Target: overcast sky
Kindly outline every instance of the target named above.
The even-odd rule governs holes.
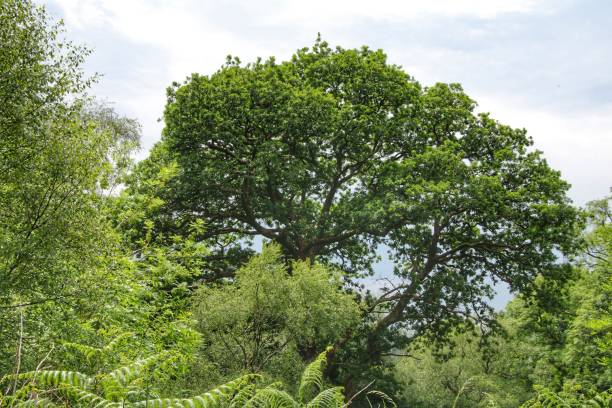
[[[143,158],[158,139],[163,125],[159,121],[165,102],[165,89],[173,81],[182,81],[190,73],[211,74],[223,64],[228,53],[239,57],[244,62],[275,55],[278,60],[289,58],[296,49],[313,44],[318,32],[330,43],[348,48],[364,45],[385,50],[390,62],[400,65],[425,86],[440,82],[459,82],[479,104],[479,109],[514,127],[526,128],[548,160],[572,185],[570,195],[577,205],[605,196],[612,185],[612,2],[607,0],[457,0],[423,1],[251,0],[226,1],[182,0],[55,0],[46,3],[52,14],[65,20],[69,38],[87,45],[94,50],[86,65],[88,71],[105,74],[93,93],[114,103],[118,112],[138,119],[143,126]],[[499,309],[508,301],[509,295],[502,287],[494,303]],[[382,262],[377,269],[384,275],[392,268],[388,262]]]

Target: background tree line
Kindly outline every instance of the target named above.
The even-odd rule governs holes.
[[[400,67],[388,63],[382,50],[333,48],[318,38],[313,47],[298,50],[289,61],[260,60],[245,65],[233,56],[213,75],[194,75],[168,88],[162,137],[144,160],[134,165],[131,154],[139,147],[140,125],[87,93],[93,81],[80,68],[89,51],[66,40],[62,25],[30,1],[0,1],[0,351],[0,400],[7,404],[138,404],[224,406],[331,406],[379,404],[420,407],[535,406],[610,402],[610,198],[595,201],[583,210],[573,206],[567,196],[568,184],[546,162],[525,131],[501,124],[487,114],[475,113],[476,104],[457,83],[422,86]],[[373,291],[359,283],[361,278],[371,276],[382,247],[395,267],[385,286]],[[505,282],[517,297],[499,314],[488,303],[498,282]]]

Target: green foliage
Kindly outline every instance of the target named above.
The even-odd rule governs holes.
[[[322,391],[315,396],[305,407],[312,408],[337,407],[339,408],[344,406],[344,398],[343,391],[342,387],[334,387]]]
[[[90,366],[97,367],[101,365],[103,359],[104,359],[111,353],[117,353],[117,350],[120,345],[133,337],[133,333],[122,333],[116,337],[107,344],[101,347],[97,347],[73,342],[64,342],[64,347],[70,351],[79,353],[84,358],[86,363]]]
[[[385,355],[423,335],[442,345],[457,326],[478,325],[496,327],[493,311],[487,302],[497,281],[506,282],[514,292],[530,294],[536,290],[536,277],[543,274],[556,283],[567,279],[567,269],[558,264],[559,255],[574,251],[581,220],[566,195],[569,186],[539,153],[531,149],[532,142],[525,130],[509,128],[485,114],[475,114],[476,103],[456,84],[436,84],[425,89],[399,67],[388,63],[382,50],[333,48],[319,39],[312,48],[299,49],[289,61],[261,60],[243,66],[234,58],[211,76],[195,74],[168,90],[163,137],[149,158],[140,163],[127,185],[126,202],[151,203],[140,218],[125,226],[130,243],[137,242],[147,230],[137,226],[150,221],[151,229],[162,236],[186,235],[195,220],[201,220],[206,228],[197,240],[207,243],[218,269],[205,279],[210,282],[234,275],[250,250],[248,242],[253,236],[272,241],[280,247],[287,262],[303,260],[337,266],[346,272],[347,285],[359,285],[356,279],[372,272],[381,244],[387,247],[394,266],[392,285],[365,296],[367,306],[359,324],[337,338],[349,352],[339,351],[330,371],[341,383],[363,386],[370,370],[385,371]],[[246,354],[237,348],[231,355]],[[163,187],[157,182],[163,174]]]
[[[565,387],[565,389],[559,392],[555,392],[543,387],[536,387],[537,395],[532,399],[524,403],[520,408],[568,408],[577,407],[608,408],[612,403],[612,393],[608,391],[593,395],[593,393],[582,393],[580,387]]]
[[[62,287],[79,269],[96,267],[96,242],[105,240],[98,213],[101,207],[96,191],[101,186],[108,186],[109,173],[120,159],[126,167],[127,155],[138,144],[139,128],[133,121],[118,117],[109,106],[89,104],[83,93],[90,82],[83,79],[80,66],[87,51],[61,39],[61,25],[53,24],[42,9],[27,1],[3,1],[0,6],[1,30],[0,64],[1,68],[0,101],[2,108],[0,128],[0,221],[1,233],[0,274],[3,307],[15,303],[42,302],[50,293],[60,297]],[[129,138],[129,147],[119,147]]]
[[[341,275],[320,264],[311,265],[306,261],[294,262],[289,269],[283,261],[279,246],[267,245],[262,252],[237,271],[235,281],[214,286],[202,287],[195,295],[195,304],[194,316],[203,340],[202,351],[205,361],[217,365],[223,374],[232,376],[243,370],[259,372],[263,371],[283,379],[288,383],[294,383],[302,366],[300,354],[309,360],[317,351],[338,340],[359,318],[359,309],[354,297],[342,291]]]
[[[282,63],[273,59],[242,65],[236,57],[211,76],[195,75],[168,90],[163,139],[135,168],[130,154],[139,146],[140,125],[86,95],[94,78],[86,78],[81,67],[89,51],[64,39],[63,27],[30,0],[0,0],[0,406],[199,407],[297,407],[396,406],[388,395],[369,387],[395,391],[409,407],[535,407],[609,406],[612,374],[612,302],[610,197],[588,204],[583,253],[571,266],[559,263],[559,256],[577,253],[581,216],[565,196],[568,186],[535,150],[525,130],[513,129],[475,111],[476,104],[457,83],[422,87],[399,67],[389,64],[382,50],[332,48],[320,39]],[[389,285],[371,293],[360,290],[358,279],[370,274],[384,244],[395,267]],[[498,317],[486,301],[501,280],[520,296]],[[254,237],[266,241],[262,253],[252,257]],[[395,356],[407,350],[413,357],[400,360]],[[503,326],[505,337],[494,333]]]
[[[163,351],[143,359],[137,359],[110,370],[104,370],[108,366],[107,360],[114,360],[117,354],[121,354],[119,346],[129,338],[134,338],[131,334],[125,333],[118,336],[103,347],[99,348],[68,342],[65,347],[83,354],[86,359],[83,367],[88,371],[50,370],[41,369],[40,364],[35,371],[5,376],[1,383],[13,383],[13,394],[6,397],[6,401],[11,402],[44,398],[59,401],[77,401],[84,404],[98,403],[102,406],[120,406],[126,401],[133,402],[139,399],[153,397],[163,390],[168,380],[181,373],[183,356],[174,351]],[[22,383],[20,388],[16,389],[17,383]],[[221,387],[222,392],[226,388]]]
[[[100,374],[95,377],[89,377],[80,373],[61,371],[42,371],[24,373],[14,377],[19,380],[30,380],[21,390],[27,390],[30,400],[22,401],[6,396],[6,402],[19,406],[41,399],[45,401],[52,401],[41,396],[47,394],[51,395],[53,399],[66,402],[73,401],[79,406],[116,407],[180,407],[191,406],[207,408],[229,406],[234,397],[239,394],[241,390],[256,380],[258,376],[246,375],[222,385],[203,394],[190,398],[146,398],[155,394],[152,389],[143,389],[146,385],[143,381],[143,375],[142,371],[158,360],[160,356],[154,356],[106,374]]]
[[[569,326],[563,358],[566,365],[572,367],[576,377],[582,382],[587,381],[601,391],[612,387],[612,207],[611,209],[612,196],[589,203],[587,207],[591,229],[586,235],[587,246],[583,266],[587,271],[583,272],[581,278],[571,290],[571,303],[576,314]]]
[[[549,292],[549,298],[530,299],[521,297],[511,302],[499,319],[505,330],[505,337],[487,337],[462,334],[454,338],[456,346],[447,356],[447,360],[436,359],[435,349],[429,346],[409,352],[416,358],[399,361],[397,365],[398,378],[402,379],[405,399],[416,406],[451,406],[451,400],[455,394],[457,403],[475,406],[493,401],[499,407],[514,407],[533,397],[525,406],[590,406],[596,403],[595,398],[609,398],[612,375],[610,371],[610,315],[610,245],[612,241],[610,233],[609,198],[591,203],[587,206],[589,224],[586,230],[584,254],[571,269],[571,279],[564,282],[551,282],[542,276],[536,282],[538,292]]]
[[[79,330],[77,320],[87,320],[94,311],[98,312],[111,305],[110,298],[119,285],[108,277],[114,273],[116,250],[113,231],[103,217],[106,205],[104,197],[129,169],[131,151],[138,146],[139,126],[133,121],[119,116],[107,105],[94,103],[85,93],[91,82],[82,72],[81,66],[89,51],[65,40],[62,25],[50,19],[43,8],[29,1],[0,1],[0,373],[33,369],[44,356],[50,344],[57,343],[59,338],[75,336]]]
[[[533,374],[533,382],[559,392],[567,383],[571,386],[578,385],[585,389],[604,391],[612,387],[612,374],[610,362],[612,337],[610,333],[612,310],[612,280],[610,264],[611,258],[612,240],[609,207],[610,198],[591,203],[587,206],[589,222],[585,237],[586,245],[584,254],[573,270],[574,278],[563,285],[557,286],[555,293],[555,308],[549,311],[540,304],[516,300],[506,314],[516,328],[519,334],[533,343],[542,345],[548,348],[547,352],[542,354],[540,366]],[[542,280],[540,284],[545,285],[546,281]]]
[[[298,391],[298,396],[301,401],[306,401],[313,395],[314,395],[323,388],[323,372],[327,359],[327,352],[331,350],[327,350],[322,353],[311,363],[306,367],[302,374]]]
[[[473,333],[461,333],[452,337],[454,345],[452,349],[447,348],[443,351],[447,358],[441,358],[439,352],[426,344],[414,345],[408,350],[410,357],[404,357],[396,362],[396,375],[401,384],[402,398],[408,406],[421,407],[487,407],[494,403],[498,408],[515,408],[527,399],[531,393],[531,384],[528,378],[535,362],[529,360],[537,357],[538,349],[524,343],[522,338],[514,338],[511,334],[505,338],[488,339],[489,343],[483,343],[481,337]]]
[[[350,406],[351,401],[345,402],[341,387],[325,388],[322,380],[327,351],[320,354],[305,370],[300,383],[300,392],[297,400],[275,383],[264,386],[256,386],[261,380],[260,375],[246,374],[202,394],[188,398],[149,398],[157,392],[151,380],[155,380],[156,374],[154,367],[160,363],[168,360],[167,353],[152,356],[135,362],[107,373],[99,373],[94,376],[89,376],[79,372],[39,370],[5,377],[2,381],[15,381],[26,382],[12,395],[1,397],[0,402],[12,406],[53,406],[53,402],[71,404],[76,406],[117,407],[149,407],[256,408],[337,408]],[[383,401],[383,406],[394,403],[386,394],[371,390],[368,395]]]

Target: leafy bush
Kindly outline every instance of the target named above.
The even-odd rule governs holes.
[[[612,391],[610,390],[600,393],[594,393],[582,390],[580,386],[566,386],[561,392],[556,392],[544,387],[536,387],[537,395],[532,399],[523,404],[520,408],[565,408],[580,407],[607,408],[611,406],[612,402]]]

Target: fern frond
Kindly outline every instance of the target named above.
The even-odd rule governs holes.
[[[587,402],[587,406],[590,406],[600,408],[609,408],[612,404],[612,390],[608,390],[596,396],[592,399]]]
[[[28,408],[32,407],[43,408],[51,408],[60,407],[51,400],[47,398],[35,398],[37,399],[32,399],[25,401],[15,403],[9,406],[17,408]]]
[[[62,342],[62,345],[65,347],[76,351],[86,358],[87,360],[91,360],[95,356],[101,354],[102,349],[95,347],[78,343],[68,342]]]
[[[134,407],[160,408],[179,407],[208,408],[218,408],[227,406],[228,400],[228,396],[221,394],[208,392],[204,394],[190,398],[161,398],[142,401],[139,401],[131,405]]]
[[[381,391],[377,390],[372,390],[368,392],[367,391],[366,397],[370,403],[371,406],[370,397],[374,397],[379,400],[381,401],[382,405],[383,408],[390,407],[397,408],[397,405],[391,397],[390,397],[385,393]]]
[[[286,387],[285,386],[282,381],[276,381],[272,383],[271,383],[266,386],[266,388],[273,388],[277,389],[282,390]]]
[[[243,408],[246,404],[255,394],[256,390],[256,385],[252,384],[245,387],[238,391],[234,397],[231,401],[229,408]]]
[[[526,408],[528,407],[533,408],[553,408],[570,407],[569,403],[568,403],[562,398],[557,394],[550,390],[546,388],[539,388],[538,391],[538,395],[533,399],[527,402],[523,406]]]
[[[108,373],[105,377],[110,379],[117,384],[122,386],[126,386],[134,380],[138,378],[148,369],[152,366],[168,356],[169,352],[162,352],[137,361],[125,366],[116,369]]]
[[[598,394],[587,400],[585,396],[571,390],[557,393],[545,387],[536,387],[537,395],[532,399],[524,403],[520,408],[555,408],[578,407],[609,408],[612,404],[612,392],[608,390]]]
[[[117,336],[101,349],[104,352],[110,352],[112,351],[124,340],[134,336],[134,334],[130,332],[125,332],[123,333],[122,333]]]
[[[307,402],[309,398],[319,392],[323,387],[323,374],[327,361],[327,354],[330,349],[329,346],[324,352],[320,353],[316,359],[306,367],[302,375],[298,392],[298,397],[301,402]]]
[[[103,408],[117,408],[122,406],[122,404],[110,401],[100,396],[79,388],[68,386],[66,389],[67,393],[72,396],[80,403],[86,403],[88,407]]]
[[[306,406],[308,408],[340,408],[344,406],[344,402],[343,387],[334,387],[325,390],[321,392],[310,401]]]
[[[131,405],[134,407],[161,408],[187,407],[202,408],[207,408],[216,406],[214,405],[206,405],[205,401],[201,401],[196,397],[190,399],[168,398],[161,398],[137,402]]]
[[[256,391],[255,395],[244,405],[244,408],[296,408],[300,406],[289,394],[284,391],[273,388],[264,388]]]
[[[104,346],[100,348],[82,344],[78,343],[68,342],[63,342],[63,346],[76,350],[88,360],[90,360],[97,356],[101,356],[112,351],[125,339],[134,335],[130,332],[126,332],[120,334]]]
[[[249,374],[219,386],[201,395],[190,398],[179,398],[163,399],[161,398],[135,402],[132,406],[137,407],[157,408],[178,407],[186,407],[209,408],[225,407],[232,401],[234,397],[239,395],[242,390],[252,385],[256,381],[261,377],[258,375]],[[242,407],[245,405],[236,405]]]
[[[208,392],[214,392],[218,390],[228,395],[234,396],[244,388],[256,383],[262,379],[261,375],[257,374],[247,374],[221,385],[217,387],[213,390]]]
[[[75,387],[86,388],[91,383],[91,379],[86,375],[79,372],[54,370],[44,370],[40,371],[32,371],[15,375],[6,376],[7,379],[28,380],[35,380],[38,385],[45,386],[51,386],[70,385]]]

